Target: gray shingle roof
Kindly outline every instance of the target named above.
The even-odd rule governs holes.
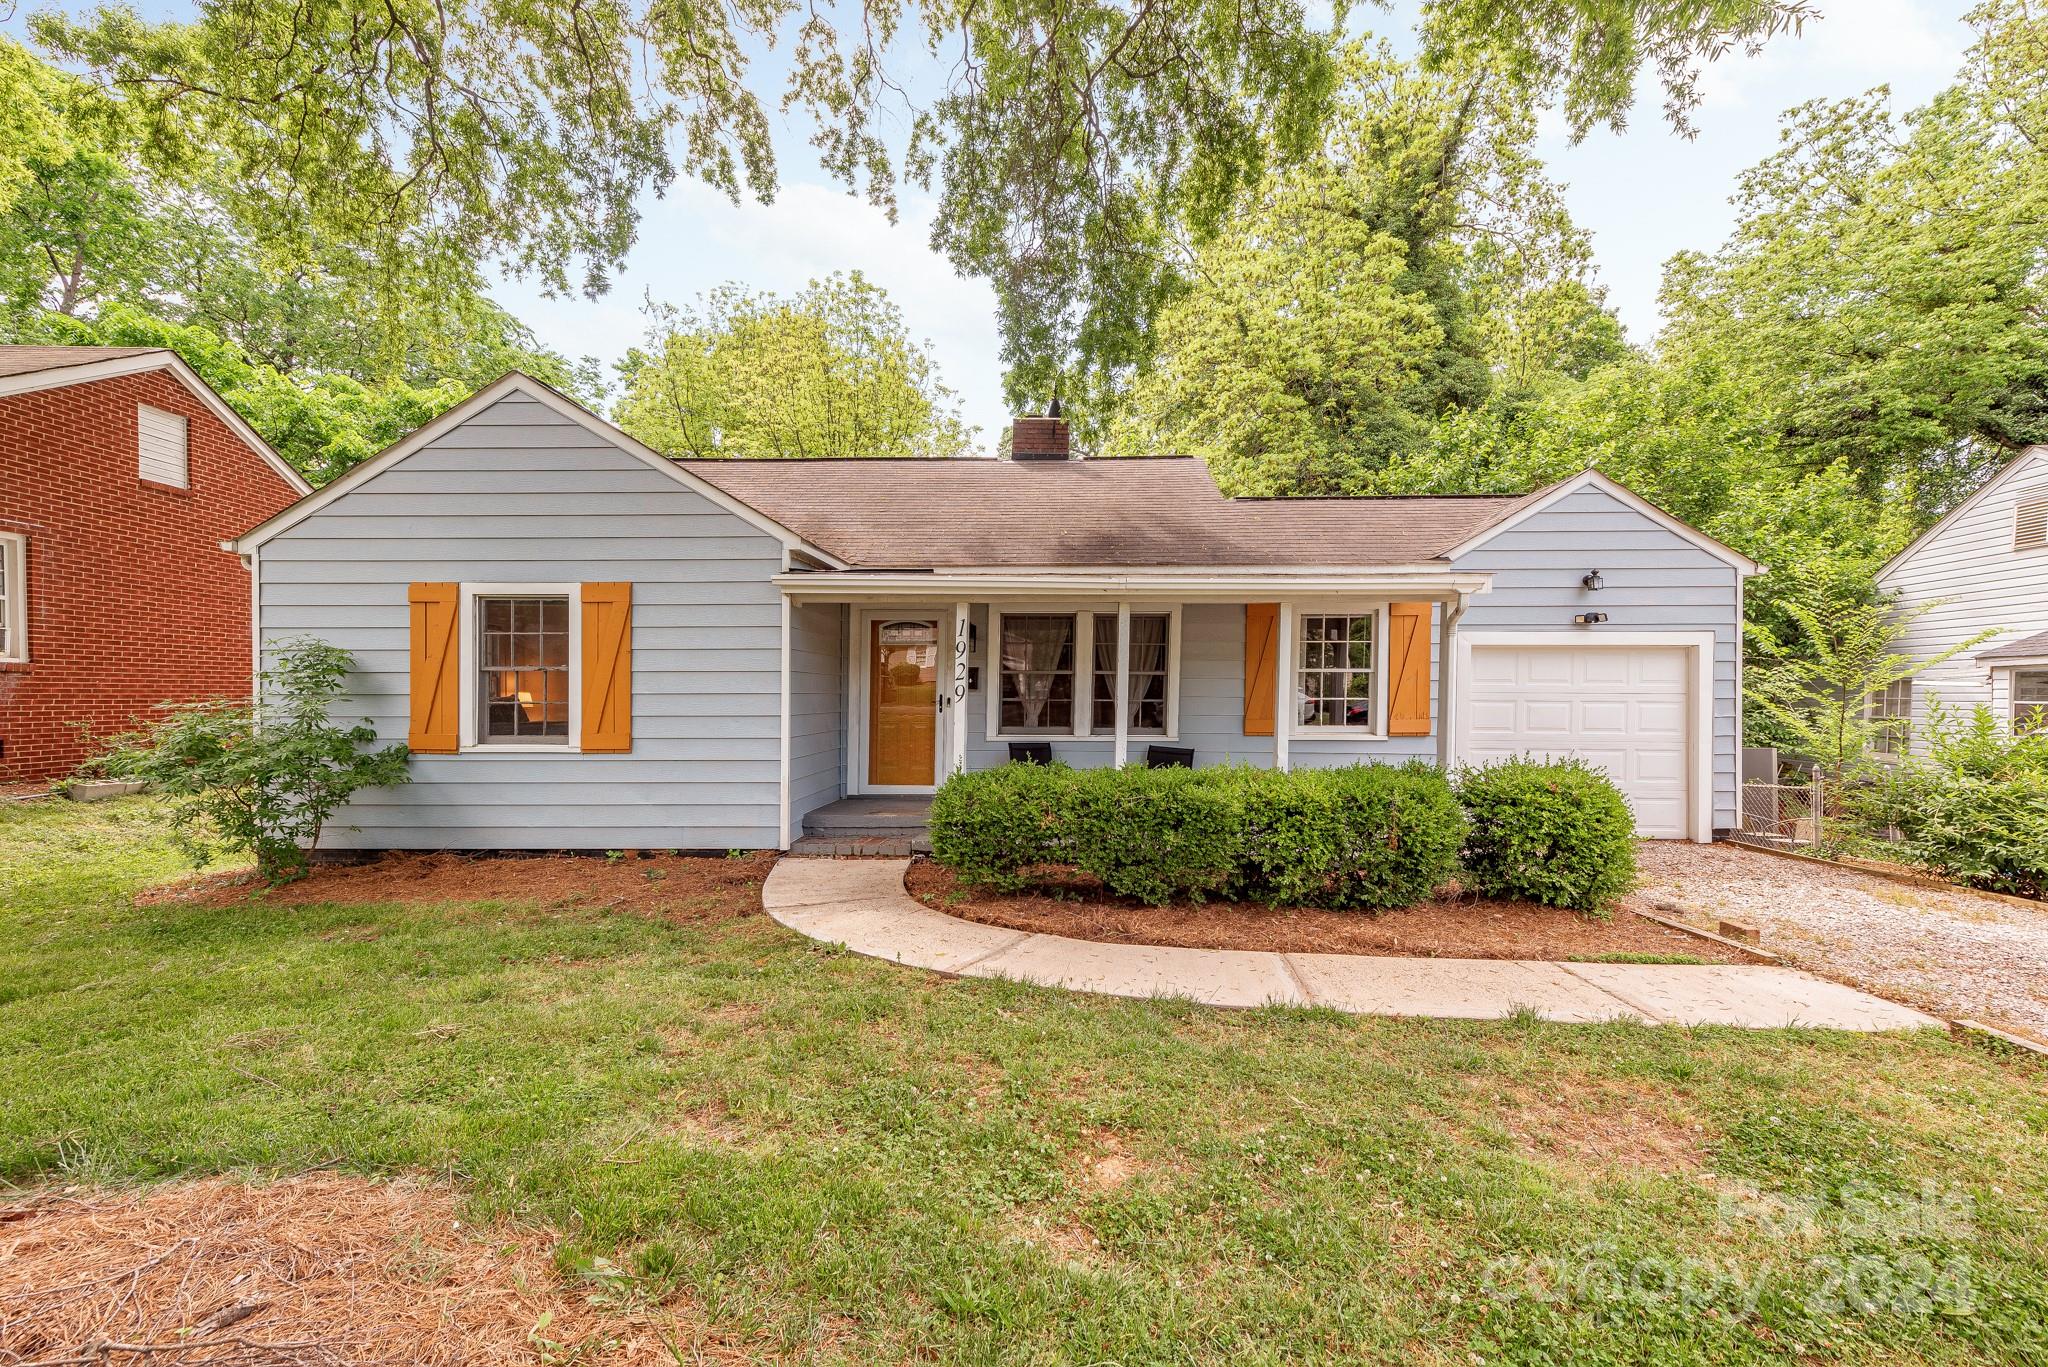
[[[156,352],[164,348],[136,347],[0,345],[0,379]]]
[[[1410,564],[1431,560],[1521,504],[1526,496],[1470,496],[1232,501],[1220,495],[1204,463],[1189,457],[1073,461],[919,460],[684,460],[682,466],[844,561],[860,568],[921,569],[984,567],[1348,567]]]
[[[1991,649],[1976,653],[1974,658],[1979,661],[1997,661],[2003,659],[2018,659],[2048,656],[2048,632],[2041,632],[2030,636],[1998,645]]]

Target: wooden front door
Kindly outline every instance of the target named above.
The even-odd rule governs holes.
[[[935,782],[939,675],[939,632],[937,620],[894,619],[872,621],[869,634],[867,784],[872,787],[931,787]]]

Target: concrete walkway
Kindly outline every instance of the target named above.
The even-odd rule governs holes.
[[[817,940],[843,944],[855,953],[953,975],[1005,978],[1115,996],[1184,998],[1215,1006],[1316,1005],[1357,1013],[1496,1020],[1525,1007],[1544,1019],[1565,1022],[1630,1021],[1655,1023],[1883,1030],[1940,1026],[1941,1021],[1909,1008],[1799,971],[1762,965],[1634,965],[1255,952],[1098,943],[985,925],[946,915],[917,903],[903,887],[907,859],[782,859],[763,887],[763,904],[775,921]]]

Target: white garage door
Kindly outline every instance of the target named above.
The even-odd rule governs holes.
[[[1467,683],[1464,757],[1471,764],[1524,753],[1544,757],[1576,757],[1603,768],[1632,803],[1640,835],[1685,839],[1691,834],[1688,794],[1688,651],[1659,647],[1534,647],[1473,644]]]

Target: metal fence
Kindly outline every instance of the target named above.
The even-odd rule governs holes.
[[[1743,783],[1741,823],[1735,839],[1785,850],[1818,844],[1822,839],[1826,813],[1820,784],[1816,781],[1796,784],[1750,781]]]

